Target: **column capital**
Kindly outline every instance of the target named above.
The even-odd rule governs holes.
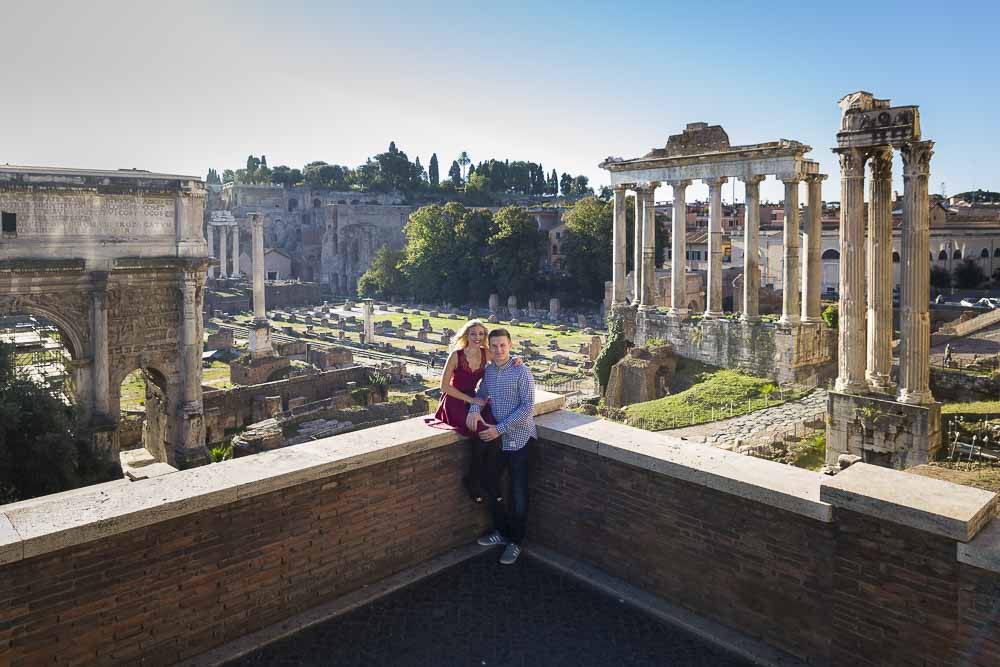
[[[685,188],[691,185],[691,180],[687,179],[683,179],[685,180],[667,181],[668,185],[675,190]]]
[[[903,144],[900,148],[903,161],[903,168],[904,176],[925,176],[929,174],[929,165],[933,152],[934,141],[920,141],[918,142],[910,142]]]
[[[766,175],[751,175],[742,178],[743,182],[748,186],[757,187],[766,177]]]
[[[890,179],[892,175],[892,162],[893,152],[892,148],[888,146],[875,148],[868,153],[869,163],[869,168],[873,179]]]
[[[700,179],[711,188],[717,188],[728,182],[728,177],[723,176],[721,177],[710,178],[706,178]]]
[[[628,186],[624,184],[621,184],[613,186],[613,192],[617,195],[624,196]]]
[[[842,177],[851,178],[864,178],[864,167],[867,157],[866,152],[858,148],[846,148],[842,149],[833,149],[834,153],[838,154],[840,162]]]
[[[821,183],[827,179],[829,175],[823,174],[809,174],[802,177],[808,184]]]
[[[258,212],[251,212],[247,214],[249,221],[252,226],[262,226],[263,222],[262,215]]]
[[[788,177],[782,177],[780,180],[787,186],[797,186],[803,179],[799,176],[790,176]]]

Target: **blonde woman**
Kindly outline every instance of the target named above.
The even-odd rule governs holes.
[[[471,496],[476,502],[482,502],[484,481],[489,468],[489,449],[496,449],[478,441],[477,434],[467,428],[466,421],[470,404],[481,405],[484,424],[480,423],[478,429],[483,430],[495,423],[486,400],[476,398],[477,387],[484,374],[486,366],[490,359],[486,326],[479,320],[474,319],[465,323],[452,338],[450,347],[451,351],[446,363],[441,382],[441,400],[433,419],[427,420],[432,426],[449,428],[473,439],[473,464],[465,481]],[[524,361],[516,358],[513,363],[518,366]]]

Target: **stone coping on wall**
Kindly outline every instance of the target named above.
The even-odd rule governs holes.
[[[958,542],[957,547],[957,560],[964,564],[995,572],[1000,574],[1000,520],[993,520],[968,543]]]
[[[439,447],[458,443],[463,437],[452,431],[427,426],[422,416],[223,462],[177,472],[132,483],[117,481],[12,504],[0,507],[0,565],[66,548],[288,487],[307,481],[332,477],[349,471]],[[565,403],[564,396],[535,390],[535,414],[540,415],[560,409]]]
[[[782,509],[823,522],[832,522],[832,506],[819,498],[822,474],[683,440],[661,433],[652,432],[597,418],[562,410],[548,414],[537,420],[540,438],[584,450],[610,459]]]
[[[856,463],[835,476],[824,480],[822,484],[821,499],[835,506],[961,542],[969,542],[991,519],[996,507],[997,495],[992,492],[863,463]]]

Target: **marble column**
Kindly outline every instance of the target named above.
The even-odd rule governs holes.
[[[838,362],[838,375],[835,386],[837,391],[858,394],[866,393],[868,387],[865,377],[866,334],[865,311],[866,285],[865,272],[864,171],[866,156],[862,150],[855,148],[838,149],[841,168],[840,251]]]
[[[252,231],[252,277],[254,318],[248,329],[250,354],[253,359],[271,356],[272,352],[269,327],[265,309],[265,291],[264,280],[265,276],[264,255],[263,218],[260,213],[250,213],[249,217]]]
[[[639,303],[642,287],[641,283],[643,219],[643,206],[644,200],[642,194],[642,189],[638,186],[633,186],[634,198],[634,231],[633,238],[634,242],[633,253],[633,304]]]
[[[722,302],[722,231],[721,227],[722,209],[721,198],[722,186],[729,180],[725,177],[710,179],[703,179],[709,188],[709,212],[708,245],[709,262],[707,276],[706,308],[704,318],[722,317],[723,313]]]
[[[181,355],[183,374],[182,401],[186,411],[201,412],[201,363],[202,343],[199,329],[200,313],[198,306],[198,277],[196,272],[184,272],[181,276],[179,285],[182,302],[182,326]]]
[[[672,233],[671,290],[671,302],[670,315],[682,319],[688,318],[689,313],[687,306],[686,282],[686,188],[692,181],[686,180],[670,182],[673,192]]]
[[[822,251],[822,181],[826,179],[826,175],[815,174],[806,176],[808,201],[804,231],[804,237],[802,279],[802,321],[808,323],[822,323],[821,309],[822,277],[821,255]]]
[[[643,232],[641,294],[639,302],[642,309],[656,309],[655,244],[655,190],[659,183],[651,182],[642,190],[643,207],[642,226]]]
[[[110,396],[110,374],[108,308],[107,273],[102,271],[91,274],[92,290],[91,302],[93,325],[93,349],[92,382],[94,417],[99,421],[111,419]]]
[[[230,229],[233,237],[232,256],[232,276],[235,278],[240,278],[239,259],[240,255],[239,246],[239,229],[237,224]]]
[[[783,254],[782,313],[778,323],[788,325],[799,324],[800,317],[800,240],[799,179],[792,179],[782,179],[785,187],[784,208]]]
[[[220,261],[220,270],[219,274],[220,278],[227,278],[228,274],[227,259],[228,227],[224,226],[219,226],[219,243],[220,253],[219,257]]]
[[[868,153],[870,172],[867,242],[867,356],[866,377],[872,390],[884,393],[890,392],[892,357],[892,337],[893,333],[892,304],[892,148],[886,147]]]
[[[210,222],[207,226],[207,235],[208,255],[213,258],[216,257],[214,231],[214,227]],[[208,268],[208,278],[215,278],[215,271],[214,264],[210,264]]]
[[[760,320],[759,309],[759,298],[760,280],[759,253],[760,204],[759,185],[765,176],[757,175],[745,178],[745,216],[744,239],[743,311],[741,319],[747,322],[756,322]]]
[[[929,307],[929,210],[928,188],[929,167],[934,141],[920,141],[906,144],[901,148],[904,177],[904,209],[901,251],[901,316],[900,320],[901,336],[899,386],[897,396],[899,402],[911,404],[928,404],[934,400],[929,387],[929,347],[930,340]]]
[[[612,306],[624,304],[626,295],[627,242],[626,229],[626,187],[617,185],[614,189],[614,210],[612,247],[613,253],[612,282]]]

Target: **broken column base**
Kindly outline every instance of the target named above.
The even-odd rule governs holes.
[[[274,356],[274,352],[272,347],[269,322],[266,320],[261,321],[253,320],[248,324],[248,348],[250,352],[250,356],[255,359],[265,358]]]
[[[862,462],[901,470],[926,463],[934,458],[941,445],[941,410],[939,402],[926,405],[910,405],[879,397],[855,395],[831,391],[828,396],[826,450],[825,460],[827,468],[832,471],[839,469],[842,455],[858,456]]]

